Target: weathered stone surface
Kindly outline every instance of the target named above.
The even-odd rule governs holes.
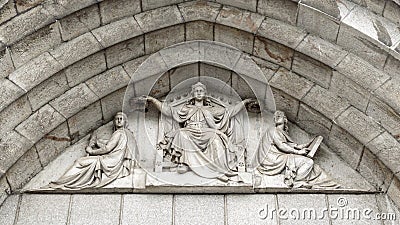
[[[220,93],[233,94],[231,95],[236,96],[235,94],[231,93],[232,80],[231,71],[226,69],[207,64],[201,63],[200,62],[200,67],[199,72],[200,70],[200,76],[199,81],[206,85],[206,87],[212,87]],[[216,79],[210,79],[210,77],[214,78]],[[196,67],[192,68],[196,70]]]
[[[182,17],[177,7],[178,6],[169,6],[167,7],[159,8],[149,11],[145,12],[135,15],[135,19],[136,19],[143,32],[145,33],[166,27],[174,25],[180,23],[184,22],[183,21]]]
[[[185,1],[183,0],[166,0],[162,1],[154,0],[142,0],[142,5],[143,11],[145,11],[158,8],[164,6],[175,4]]]
[[[78,112],[85,107],[89,105],[99,98],[87,87],[87,85],[83,83],[69,90],[62,95],[50,102],[51,107],[52,106],[66,118],[68,118]]]
[[[343,217],[340,217],[339,214],[336,214],[335,218],[331,218],[332,225],[336,225],[347,224],[350,222],[356,222],[353,224],[364,224],[377,225],[381,225],[381,220],[373,220],[374,215],[379,212],[376,200],[375,195],[370,194],[360,195],[338,195],[332,194],[334,195],[327,195],[329,207],[336,208],[345,212]],[[366,208],[371,211],[369,220],[367,217],[363,216],[363,212]],[[356,213],[352,210],[355,209],[355,211],[359,211],[359,215],[357,219]],[[346,213],[347,211],[349,216],[347,217]]]
[[[0,122],[1,126],[0,133],[0,137],[2,137],[8,132],[14,128],[17,125],[29,117],[32,112],[29,102],[26,96],[23,96],[15,101],[2,111],[0,113]]]
[[[0,209],[0,223],[4,225],[13,225],[16,215],[18,204],[19,195],[10,195],[1,206]]]
[[[65,92],[65,91],[69,89],[66,76],[64,72],[59,72],[32,89],[28,94],[27,94],[32,107],[32,110],[35,111],[45,104],[49,101]]]
[[[18,159],[20,157],[30,148],[33,146],[33,143],[29,140],[15,131],[11,131],[2,137],[0,144],[0,170],[5,171],[15,163]]]
[[[0,95],[0,111],[4,109],[5,108],[16,99],[20,97],[20,96],[24,94],[24,91],[16,85],[7,79],[3,78],[5,79],[0,79],[0,86],[2,90],[1,94]]]
[[[5,48],[2,50],[0,50],[0,78],[3,78],[7,77],[10,73],[14,71],[14,67],[12,61],[10,52],[9,48]]]
[[[67,77],[68,83],[70,87],[76,86],[78,84],[84,81],[85,81],[93,76],[98,74],[106,70],[106,62],[104,52],[100,52],[95,54],[94,54],[85,58],[66,68],[64,71]]]
[[[295,121],[296,119],[299,107],[299,101],[293,97],[277,89],[273,88],[272,87],[272,91],[274,96],[276,107],[276,109],[285,112],[285,114],[290,121]]]
[[[232,27],[252,33],[256,33],[261,24],[265,17],[258,14],[236,8],[225,6],[221,9],[221,10],[215,22]]]
[[[14,5],[14,1],[6,1],[4,5],[1,7],[0,12],[0,24],[8,20],[17,15],[17,13]]]
[[[330,119],[333,120],[343,112],[350,105],[347,101],[340,97],[317,85],[311,89],[303,99],[304,102]]]
[[[379,15],[383,13],[382,12],[385,6],[385,1],[375,0],[351,0],[354,2],[374,12]]]
[[[132,74],[131,75],[131,82],[135,82],[152,76],[158,74],[166,72],[168,70],[163,58],[159,52],[154,54],[149,57],[142,63],[140,67],[138,67],[136,71]],[[132,72],[131,68],[130,71]]]
[[[31,89],[57,72],[62,69],[62,65],[55,60],[49,53],[46,52],[33,59],[16,70],[10,74],[9,79],[14,82],[22,88],[27,91]]]
[[[299,13],[297,21],[297,25],[303,28],[309,32],[317,35],[328,41],[335,42],[338,33],[339,27],[339,20],[322,12],[315,9],[304,4],[299,4]],[[339,16],[339,9],[337,9],[338,13]]]
[[[16,131],[23,135],[33,142],[35,143],[39,140],[46,134],[55,128],[62,123],[65,119],[61,114],[56,111],[49,105],[45,105],[32,115],[26,120],[16,127]]]
[[[400,155],[399,148],[400,150],[400,145],[395,138],[389,134],[389,133],[385,132],[380,135],[371,141],[367,146],[374,154],[376,154],[379,159],[386,165],[389,169],[395,173],[400,171]]]
[[[371,64],[378,68],[382,68],[384,65],[388,54],[377,42],[370,38],[366,37],[364,33],[356,30],[351,26],[342,23],[339,33],[337,37],[337,44],[348,50],[354,54],[366,60]]]
[[[116,91],[101,99],[101,104],[103,116],[104,120],[107,121],[111,120],[115,115],[118,111],[122,111],[123,100],[125,94],[126,88],[120,88],[122,89]]]
[[[376,98],[371,98],[367,107],[366,112],[367,115],[372,117],[373,119],[379,123],[394,136],[400,134],[400,115],[397,113],[390,107]]]
[[[198,42],[190,42],[188,43],[175,45],[161,51],[160,52],[161,55],[166,65],[169,69],[174,68],[181,65],[186,64],[192,63],[200,61],[202,51],[201,53],[201,48]],[[159,72],[165,72],[163,71],[159,70],[161,71]]]
[[[297,73],[310,80],[315,82],[319,85],[325,88],[329,88],[330,82],[331,82],[332,70],[330,67],[320,62],[300,53],[296,52],[294,55],[293,63],[292,66],[292,70]]]
[[[174,219],[175,224],[224,224],[224,195],[175,195],[175,202]]]
[[[97,5],[94,5],[87,8],[81,10],[65,17],[60,20],[60,29],[63,41],[67,41],[92,30],[100,26],[100,19],[99,10]]]
[[[211,2],[205,1],[195,1],[191,2],[186,2],[178,5],[180,12],[181,12],[185,22],[187,22],[201,20],[212,22],[215,22],[217,16],[221,8],[221,6],[222,5]]]
[[[59,1],[45,1],[43,5],[48,12],[58,18],[62,18],[66,16],[82,9],[90,6],[100,1],[92,0],[61,0]]]
[[[372,152],[367,149],[365,149],[363,153],[362,158],[360,162],[360,164],[357,170],[359,171],[361,175],[377,188],[378,191],[387,191],[388,188],[390,184],[393,174]]]
[[[8,45],[10,45],[15,42],[32,32],[39,29],[44,26],[50,23],[54,20],[53,16],[49,14],[49,12],[42,6],[38,6],[33,9],[16,17],[5,23],[0,26],[0,41]]]
[[[68,119],[68,124],[70,133],[73,138],[74,136],[74,140],[79,140],[91,131],[98,127],[102,124],[102,114],[100,101],[98,101],[79,112],[75,115]]]
[[[137,58],[143,55],[144,55],[144,36],[139,36],[117,44],[106,49],[105,53],[106,55],[107,64],[108,68],[111,68],[115,66],[125,62],[131,59]]]
[[[400,205],[400,183],[399,179],[395,178],[394,178],[389,188],[387,193],[388,195],[394,202],[397,206],[398,208]]]
[[[319,135],[323,136],[325,140],[327,139],[331,129],[332,123],[330,120],[323,116],[318,113],[318,112],[303,104],[300,104],[299,110],[296,122],[297,125],[305,130],[310,134],[315,135]]]
[[[400,93],[400,80],[391,79],[384,84],[376,90],[376,93],[380,99],[387,103],[390,106],[397,112],[400,112],[400,97],[399,99]]]
[[[277,65],[263,59],[253,56],[251,57],[261,70],[264,74],[264,75],[267,80],[271,80],[270,79],[273,75],[279,69],[279,65]],[[239,65],[239,62],[238,63]]]
[[[276,208],[276,196],[271,194],[242,195],[238,194],[231,194],[226,196],[226,224],[264,224],[277,225],[278,223],[276,215],[272,216],[271,214],[271,210]],[[268,210],[269,215],[266,215]]]
[[[252,34],[250,33],[239,30],[238,29],[220,25],[215,25],[214,36],[215,34],[215,41],[221,42],[235,47],[244,52],[251,54],[253,50],[253,42],[254,38]]]
[[[376,137],[382,132],[382,128],[374,121],[370,118],[355,108],[354,107],[350,107],[338,117],[337,122],[341,127],[345,129],[362,143],[365,144],[367,143]]]
[[[232,87],[236,92],[242,99],[251,98],[257,98],[260,102],[264,102],[264,105],[271,106],[273,105],[269,104],[272,100],[273,99],[265,99],[266,93],[269,89],[270,87],[259,81],[244,75],[242,76],[237,75],[236,73],[232,73]],[[276,110],[274,108],[270,110]]]
[[[266,17],[258,30],[257,34],[261,36],[280,43],[287,46],[295,49],[307,34],[307,32],[300,28],[272,18]]]
[[[133,17],[128,17],[109,24],[96,29],[92,31],[93,34],[96,38],[99,43],[104,47],[108,47],[112,45],[116,44],[122,41],[138,36],[142,34],[142,32],[139,25]]]
[[[400,219],[398,215],[400,215],[400,211],[398,207],[394,203],[388,196],[387,194],[377,194],[376,197],[377,197],[377,201],[380,212],[385,213],[392,213],[396,215],[396,217],[394,218],[382,221],[384,225],[391,225],[400,222]]]
[[[213,40],[213,24],[208,22],[202,21],[196,21],[194,22],[189,22],[185,24],[185,28],[186,28],[185,32],[186,36],[186,41],[197,40]]]
[[[5,205],[3,203],[7,198],[11,192],[11,190],[9,184],[8,184],[6,176],[2,176],[2,178],[0,178],[0,206],[1,206],[1,204]],[[0,215],[2,214],[1,210],[0,211]],[[1,207],[0,208],[1,209],[3,210],[3,207]],[[1,217],[0,220],[1,222]]]
[[[72,205],[70,215],[70,224],[81,224],[85,225],[94,224],[119,224],[119,219],[121,203],[121,195],[111,194],[107,195],[103,194],[104,195],[74,195],[72,199]],[[98,207],[100,206],[108,206],[106,207]]]
[[[86,81],[86,83],[91,90],[98,96],[101,98],[129,84],[130,78],[129,76],[122,67],[123,66],[119,66],[111,69],[105,72]]]
[[[57,22],[43,28],[32,34],[26,37],[20,41],[11,46],[12,57],[14,65],[17,68],[28,62],[28,61],[37,56],[45,51],[54,47],[61,43],[61,38],[59,30],[59,23]]]
[[[359,163],[364,146],[350,134],[346,131],[336,125],[333,125],[330,133],[328,138],[324,140],[327,144],[334,152],[348,163],[348,165],[355,169]]]
[[[16,224],[55,224],[59,225],[66,224],[68,220],[68,212],[70,199],[70,195],[62,194],[50,194],[46,195],[24,194],[22,197],[20,208]]]
[[[352,54],[349,54],[344,58],[336,68],[339,72],[345,75],[358,84],[368,90],[374,90],[383,84],[390,77],[384,73],[358,57]]]
[[[370,93],[366,90],[354,82],[343,75],[335,71],[334,71],[332,76],[331,85],[329,89],[330,91],[343,98],[348,100],[350,104],[362,111],[366,111],[365,110],[368,104]]]
[[[210,43],[203,42],[201,43],[200,44],[200,59],[206,62],[223,66],[229,69],[231,69],[235,66],[239,59],[242,53],[236,49],[233,48],[227,45],[217,45]]]
[[[145,34],[145,38],[146,54],[150,54],[160,50],[171,45],[179,43],[184,41],[185,37],[184,36],[184,25],[176,25],[178,26],[174,26],[155,31],[150,33]]]
[[[49,53],[60,63],[65,67],[70,65],[77,61],[86,57],[98,51],[102,48],[94,36],[90,33],[86,33],[78,37],[62,44]]]
[[[292,25],[296,25],[297,9],[297,3],[289,0],[260,0],[258,3],[258,9],[257,7],[258,12],[269,17],[283,21],[288,23]]]
[[[154,82],[149,87],[148,82],[150,82],[146,79],[135,83],[135,92],[139,94],[140,93],[141,93],[152,96],[156,98],[158,98],[164,96],[168,94],[170,90],[169,74],[167,73],[166,73],[159,78],[158,77],[157,79],[158,75],[156,75],[149,79],[150,80]]]
[[[247,10],[251,11],[256,12],[257,8],[257,0],[216,0],[217,2],[222,4],[227,5],[233,6],[238,8]]]
[[[338,46],[313,35],[307,35],[304,39],[298,46],[296,50],[317,60],[331,67],[335,67],[347,54],[347,52]]]
[[[44,2],[44,0],[15,0],[15,3],[18,13],[20,13],[27,10],[32,8]]]
[[[123,67],[127,73],[128,73],[131,78],[132,76],[138,68],[148,57],[149,56],[144,56],[136,59],[131,60],[123,64]]]
[[[35,147],[30,148],[25,154],[21,156],[15,164],[13,164],[11,168],[7,171],[6,175],[12,190],[15,191],[21,188],[34,176],[42,169]]]
[[[246,54],[242,54],[238,62],[233,69],[236,73],[255,79],[266,85],[268,84],[268,79],[276,72],[279,67],[273,64],[256,57],[253,57],[253,58]],[[258,64],[254,62],[257,60]]]
[[[68,126],[66,122],[65,122],[59,126],[55,129],[46,135],[39,141],[35,144],[41,164],[44,166],[48,164],[49,163],[69,146],[71,140],[69,134]]]
[[[170,76],[170,82],[171,90],[180,83],[188,79],[199,76],[199,65],[196,63],[192,64],[186,65],[170,70],[169,72]]]
[[[394,22],[398,24],[400,24],[400,7],[398,3],[397,4],[393,1],[387,1],[383,12],[383,16]]]
[[[262,58],[282,66],[286,68],[290,68],[292,61],[292,59],[294,54],[294,50],[289,48],[285,46],[261,37],[257,37],[255,38],[254,49],[254,55]]]
[[[393,57],[394,56],[389,55],[387,59],[386,63],[384,67],[384,72],[385,72],[391,76],[393,78],[395,78],[400,79],[400,74],[397,72],[400,71],[400,61]]]
[[[340,3],[333,0],[322,1],[308,0],[304,0],[300,3],[302,3],[302,5],[306,5],[310,7],[315,9],[323,12],[335,18],[340,19],[340,10],[338,4]]]
[[[110,0],[106,1],[102,1],[99,5],[102,23],[103,24],[107,24],[113,21],[115,21],[121,18],[139,13],[141,10],[141,6],[140,1],[134,0],[127,0],[115,1]]]
[[[172,212],[173,199],[172,195],[161,195],[139,194],[133,195],[123,195],[123,206],[121,218],[123,224],[151,224],[158,225],[165,224],[165,225],[173,223],[173,210]]]
[[[303,98],[312,87],[314,84],[310,81],[304,78],[299,76],[293,72],[283,68],[280,68],[270,80],[270,84],[271,86],[281,90],[290,95],[298,99],[299,99]]]

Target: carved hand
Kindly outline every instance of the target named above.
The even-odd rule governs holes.
[[[300,155],[307,155],[310,150],[311,149],[305,148],[302,149],[296,152]]]

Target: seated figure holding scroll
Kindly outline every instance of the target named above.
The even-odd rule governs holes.
[[[287,119],[285,115],[282,111],[275,111],[274,118],[275,126],[267,131],[263,137],[258,150],[258,165],[257,169],[260,173],[268,175],[276,175],[284,172],[284,183],[290,187],[319,188],[335,188],[339,187],[318,165],[314,164],[314,160],[312,158],[315,152],[322,140],[322,137],[320,136],[304,144],[297,144],[292,141],[288,134]]]

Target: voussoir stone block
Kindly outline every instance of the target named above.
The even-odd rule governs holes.
[[[61,70],[63,66],[59,63],[47,52],[45,52],[22,66],[9,75],[9,79],[25,90],[27,91],[31,89],[57,72]]]
[[[91,33],[86,33],[78,37],[62,44],[53,50],[50,51],[50,54],[60,63],[65,67],[70,65],[100,50],[102,47],[96,39]]]
[[[213,27],[214,27],[212,23],[204,21],[195,21],[193,22],[189,22],[185,24],[185,27],[186,41],[199,40],[213,40]]]
[[[7,107],[10,104],[16,99],[23,95],[26,92],[19,87],[13,83],[9,80],[5,78],[1,79],[0,80],[0,86],[2,89],[2,91],[0,93],[0,111]]]
[[[128,17],[98,28],[92,31],[93,34],[102,47],[108,47],[115,44],[120,42],[137,36],[143,34],[138,24],[133,17]]]
[[[184,64],[192,63],[200,61],[201,53],[201,48],[199,43],[197,42],[191,42],[187,43],[183,44],[185,45],[180,45],[180,44],[169,47],[160,51],[163,60],[168,68],[170,69],[178,66]],[[153,55],[151,60],[156,60],[156,58],[153,59]],[[158,71],[161,72],[163,71]]]
[[[102,125],[102,114],[100,101],[97,101],[68,119],[68,124],[71,135],[74,139],[73,141],[76,141],[82,138],[90,132],[101,125]]]
[[[123,66],[123,67],[130,77],[132,77],[132,76],[139,67],[149,56],[144,56],[137,58],[124,63]]]
[[[59,30],[59,24],[60,23],[56,22],[39,30],[16,43],[11,46],[12,57],[15,67],[17,68],[28,62],[28,61],[37,56],[45,51],[54,47],[61,43],[61,36]]]
[[[129,76],[122,67],[123,66],[119,66],[113,68],[86,81],[87,86],[100,98],[101,98],[123,87],[127,86],[130,80]]]
[[[216,19],[216,22],[220,24],[226,25],[232,27],[252,33],[256,33],[261,24],[265,17],[258,14],[232,7],[224,6],[221,10]]]
[[[272,89],[272,90],[276,106],[276,109],[285,112],[285,113],[287,117],[290,121],[295,121],[296,119],[299,107],[299,101],[293,97],[277,89],[273,88]]]
[[[400,71],[400,61],[394,57],[390,55],[389,55],[387,59],[386,63],[383,69],[384,69],[384,73],[385,72],[391,76],[393,78],[400,79],[400,74],[397,72]]]
[[[269,61],[277,64],[289,69],[291,66],[294,53],[294,50],[290,48],[270,40],[261,37],[257,37],[255,38],[254,47],[254,55],[261,58],[265,59]]]
[[[30,116],[32,112],[27,96],[26,95],[16,100],[7,107],[4,110],[0,112],[0,122],[1,126],[0,133],[0,137],[2,137],[8,132],[12,130],[13,128],[26,119]]]
[[[7,171],[6,175],[10,184],[12,190],[15,191],[22,188],[23,186],[42,169],[37,152],[36,151],[35,147],[30,148],[25,154],[21,156],[17,162]]]
[[[97,100],[98,98],[94,92],[88,88],[86,84],[82,83],[82,84],[78,85],[64,93],[64,94],[53,100],[49,104],[52,106],[66,118],[70,117],[84,108]]]
[[[93,29],[100,26],[100,17],[98,7],[96,4],[87,8],[83,9],[65,17],[60,20],[60,29],[63,41],[68,41]]]
[[[254,38],[252,34],[238,29],[225,26],[221,25],[215,25],[215,41],[221,42],[235,47],[244,52],[251,54],[253,50],[253,40]]]
[[[36,111],[38,109],[49,101],[60,95],[69,89],[68,82],[67,84],[67,79],[64,72],[59,72],[32,89],[27,94],[32,107],[32,110]]]
[[[377,123],[357,109],[353,107],[349,107],[346,111],[341,114],[337,119],[337,123],[360,141],[361,143],[366,144],[379,135],[383,131],[381,127]]]
[[[1,6],[0,13],[0,24],[8,20],[17,15],[17,13],[14,5],[14,1],[6,1],[2,7]]]
[[[107,69],[106,64],[105,56],[104,52],[100,52],[89,56],[83,59],[64,69],[68,82],[69,86],[71,87],[75,86],[80,83],[85,81],[93,76],[98,74],[106,70]]]
[[[69,133],[67,122],[64,122],[59,126],[49,133],[45,135],[42,139],[35,144],[41,164],[44,166],[48,164],[54,159],[70,145],[71,141],[71,139]]]
[[[142,1],[142,5],[143,11],[145,11],[158,8],[165,6],[166,6],[179,3],[184,2],[184,0],[165,0],[161,1],[157,0],[140,0]]]
[[[46,134],[55,128],[62,123],[65,119],[61,114],[54,110],[54,108],[49,105],[45,105],[32,115],[26,120],[16,127],[16,131],[23,135],[33,142],[35,143],[39,140]]]
[[[47,1],[43,4],[46,10],[57,18],[62,18],[75,12],[95,4],[100,1],[92,0],[64,0],[60,1]]]
[[[160,50],[168,46],[179,43],[184,41],[185,37],[184,36],[184,25],[177,25],[155,31],[145,34],[145,38],[146,54],[150,54]]]
[[[380,124],[393,135],[399,135],[400,133],[400,117],[399,113],[397,113],[389,106],[376,98],[375,99],[374,97],[370,99],[368,106],[366,110],[366,114],[371,117]]]
[[[308,132],[309,134],[314,135],[320,135],[324,137],[324,139],[327,139],[329,135],[332,124],[332,122],[327,118],[321,115],[321,114],[307,106],[302,104],[300,104],[298,115],[296,120],[296,124],[300,127]]]
[[[325,116],[332,120],[339,116],[345,109],[349,107],[349,103],[344,99],[325,89],[317,85],[309,91],[303,99],[305,103],[321,113]]]
[[[200,45],[200,59],[203,61],[222,66],[231,69],[235,66],[239,59],[242,53],[236,49],[235,49],[230,46],[222,44],[218,45],[213,44],[205,42],[201,42]]]
[[[340,10],[338,5],[339,3],[334,0],[327,0],[323,1],[313,0],[302,0],[301,3],[308,6],[321,11],[335,18],[340,19]]]
[[[0,26],[0,41],[8,45],[10,45],[27,35],[54,21],[56,19],[42,6],[38,6],[26,12],[15,17],[9,21],[1,25]]]
[[[329,88],[330,83],[331,81],[332,73],[332,69],[328,66],[303,54],[296,52],[294,55],[294,57],[292,66],[292,70],[306,78],[312,81],[325,88]]]
[[[133,15],[139,13],[141,10],[141,5],[139,0],[119,0],[121,1],[105,0],[107,1],[102,1],[99,5],[102,23],[103,24],[107,24],[111,22],[127,16]]]
[[[352,54],[349,54],[344,58],[336,68],[339,72],[345,75],[352,80],[357,83],[361,86],[368,90],[374,90],[381,86],[385,81],[389,79],[389,76],[383,72],[377,69],[365,61],[358,57]]]
[[[148,11],[135,15],[135,18],[143,32],[145,33],[159,29],[177,24],[182,23],[183,21],[182,17],[177,7],[178,6],[166,6],[168,7],[159,8],[149,11]]]
[[[181,12],[185,22],[187,22],[201,20],[212,22],[215,22],[217,16],[220,11],[221,7],[221,5],[213,2],[203,1],[192,1],[190,2],[186,2],[178,5],[180,12]]]
[[[227,5],[233,6],[238,8],[248,10],[254,12],[256,12],[257,8],[257,0],[216,0],[217,2],[222,4]]]
[[[400,207],[400,179],[395,177],[392,182],[389,188],[387,193],[390,198],[394,201],[398,208],[399,207]]]
[[[351,104],[357,108],[362,111],[365,111],[366,107],[367,107],[370,94],[367,90],[357,84],[356,83],[345,76],[335,71],[334,70],[333,74],[330,87],[329,90],[339,96],[348,100],[350,104]]]
[[[103,117],[105,121],[109,121],[114,118],[117,112],[122,111],[123,102],[125,94],[126,88],[121,88],[121,89],[114,92],[101,99],[101,105],[102,109]]]
[[[13,225],[15,219],[18,206],[19,198],[21,196],[13,194],[15,195],[11,195],[6,199],[5,200],[1,206],[0,211],[0,224],[7,225]],[[0,198],[0,202],[2,202],[1,200],[1,196]],[[0,183],[2,182],[1,180]]]
[[[0,50],[0,78],[4,78],[8,76],[10,73],[14,71],[14,68],[13,63],[11,57],[10,50],[9,48],[5,48],[2,50]]]
[[[331,67],[335,67],[348,53],[340,47],[325,40],[318,37],[311,35],[307,35],[304,39],[297,47],[296,50],[317,60]]]
[[[11,192],[11,190],[7,181],[6,176],[2,176],[0,179],[0,207],[1,205],[0,212],[0,222],[2,222],[2,224],[5,224],[6,219],[8,219],[9,218],[5,218],[6,215],[2,214],[5,212],[4,206],[5,208],[5,204],[2,204],[7,198]],[[7,216],[11,216],[13,215],[9,215]]]
[[[396,112],[400,113],[400,97],[399,99],[400,93],[400,80],[395,79],[391,79],[384,84],[375,91],[379,98],[385,102],[393,108]]]
[[[385,132],[380,135],[371,141],[367,146],[372,152],[376,154],[381,161],[395,173],[400,171],[400,143],[392,136],[389,133]]]
[[[296,74],[295,73],[284,68],[280,68],[271,79],[270,82],[271,86],[281,90],[290,95],[298,99],[299,99],[303,98],[312,87],[314,84],[310,81]]]
[[[15,5],[17,9],[18,13],[20,13],[32,8],[44,2],[44,0],[15,0]]]
[[[387,18],[393,22],[400,24],[400,5],[394,1],[387,1],[387,2],[384,9],[383,14],[384,17]]]
[[[269,80],[272,76],[278,69],[279,68],[278,66],[268,62],[256,57],[252,57],[248,56],[250,55],[242,54],[238,62],[235,66],[233,70],[237,73],[243,75],[245,75],[267,85]]]
[[[292,48],[295,49],[307,34],[305,30],[278,20],[266,17],[258,30],[257,34],[261,36],[277,42]]]
[[[107,66],[110,68],[135,58],[137,58],[144,55],[145,53],[145,49],[144,36],[142,35],[117,44],[106,49],[105,54],[106,54]],[[146,47],[147,49],[147,44]]]
[[[298,3],[290,0],[259,0],[258,5],[258,9],[257,7],[258,12],[269,17],[283,21],[288,23],[292,25],[296,25],[296,21],[297,13]]]
[[[0,171],[7,171],[7,169],[13,165],[18,159],[20,157],[30,148],[32,147],[34,143],[33,143],[25,137],[14,131],[10,131],[10,132],[3,136],[0,142]]]
[[[261,70],[264,74],[267,80],[271,80],[270,79],[273,75],[279,69],[279,65],[277,65],[266,60],[253,56],[251,57]],[[239,65],[239,62],[238,63]]]

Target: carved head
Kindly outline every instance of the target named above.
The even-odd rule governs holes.
[[[114,121],[113,121],[115,129],[123,128],[127,127],[128,123],[127,122],[127,117],[125,113],[121,112],[117,112],[114,118]]]
[[[283,124],[284,126],[284,130],[288,131],[287,125],[288,121],[286,116],[284,112],[282,111],[277,110],[274,114],[274,118],[275,126],[277,126]]]
[[[204,100],[207,94],[207,90],[206,86],[202,83],[200,82],[195,83],[197,84],[192,85],[192,89],[191,94],[195,99],[196,100]]]

